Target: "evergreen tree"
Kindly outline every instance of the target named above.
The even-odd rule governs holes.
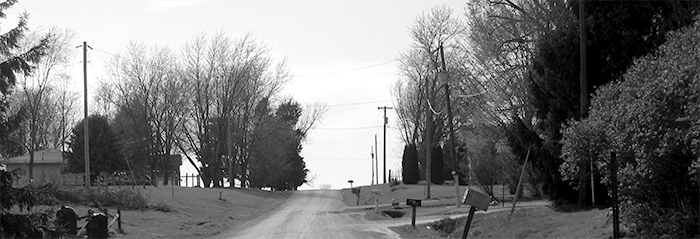
[[[431,151],[431,182],[434,184],[442,184],[444,183],[444,179],[445,177],[443,167],[444,167],[444,163],[442,148],[441,146],[434,146],[432,150]]]
[[[117,171],[129,170],[128,169],[121,152],[117,145],[117,137],[109,125],[105,116],[99,115],[92,115],[88,117],[89,126],[89,146],[90,168],[91,175],[104,171],[109,173]],[[84,121],[80,121],[73,129],[68,144],[71,151],[68,155],[68,171],[76,173],[80,173],[84,172],[85,163],[84,156]]]
[[[416,145],[410,144],[405,146],[403,155],[402,160],[402,180],[404,184],[417,184],[420,179],[419,171],[418,158],[418,154]]]
[[[49,35],[42,38],[38,44],[32,47],[26,52],[16,53],[20,47],[18,44],[28,30],[27,25],[28,15],[25,13],[20,16],[18,25],[0,36],[0,142],[0,154],[6,157],[18,156],[25,152],[20,141],[20,124],[24,119],[26,109],[22,108],[18,113],[11,115],[7,115],[7,111],[9,106],[8,95],[11,94],[17,78],[15,74],[31,74],[33,69],[33,64],[38,63],[43,55],[45,55],[49,42]],[[17,0],[10,0],[0,3],[0,18],[6,18],[5,11],[17,3]]]

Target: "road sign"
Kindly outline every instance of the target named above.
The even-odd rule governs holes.
[[[480,210],[487,211],[490,202],[490,198],[486,195],[474,190],[467,189],[463,197],[463,203],[475,207],[475,208]]]
[[[360,193],[360,189],[359,187],[357,188],[352,188],[352,193],[356,195],[359,195]]]
[[[422,200],[416,199],[408,199],[407,197],[406,201],[406,205],[413,206],[421,206],[421,204]]]
[[[382,191],[382,189],[373,189],[372,192],[374,194],[380,194]]]

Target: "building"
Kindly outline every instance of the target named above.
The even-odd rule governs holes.
[[[52,149],[48,149],[46,150],[39,150],[34,153],[34,181],[38,183],[51,181],[60,178],[64,165],[63,159],[61,151]],[[3,164],[7,166],[7,171],[12,171],[18,168],[21,169],[18,175],[18,180],[16,180],[16,184],[21,185],[29,184],[29,179],[28,174],[30,157],[28,153],[24,155],[0,161],[0,164]]]

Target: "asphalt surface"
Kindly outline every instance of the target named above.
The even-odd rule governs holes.
[[[241,226],[238,231],[231,231],[221,234],[217,238],[329,238],[333,239],[342,238],[399,238],[397,234],[390,230],[384,225],[368,221],[363,218],[364,213],[347,213],[341,212],[348,207],[342,201],[342,193],[337,190],[305,190],[296,192],[278,209],[269,215]]]

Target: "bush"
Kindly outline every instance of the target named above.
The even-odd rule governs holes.
[[[160,202],[153,206],[151,207],[157,211],[168,212],[174,212],[177,210],[172,209],[168,204],[163,201],[160,201]]]
[[[624,81],[609,84],[600,88],[592,101],[589,118],[579,122],[572,122],[563,130],[562,151],[564,162],[560,169],[562,176],[575,184],[578,179],[586,176],[585,166],[593,159],[596,171],[603,175],[603,182],[609,184],[609,151],[615,151],[618,155],[619,195],[621,200],[622,220],[633,237],[655,237],[666,236],[686,238],[700,235],[697,216],[700,209],[697,204],[700,199],[697,192],[698,182],[697,171],[700,156],[700,49],[700,23],[696,22],[692,28],[670,34],[667,42],[660,47],[658,52],[640,59],[623,76]]]
[[[10,209],[15,206],[19,207],[20,212],[26,210],[28,211],[38,205],[41,200],[43,193],[32,188],[14,188],[12,185],[16,177],[16,171],[11,172],[7,172],[4,165],[0,165],[0,238],[56,238],[60,237],[62,233],[54,228],[53,224],[51,223],[54,212],[50,210],[25,214],[19,214],[11,213]]]
[[[148,209],[148,197],[147,193],[138,190],[125,187],[114,188],[106,187],[93,187],[89,189],[82,187],[71,187],[57,186],[53,185],[47,192],[57,199],[62,201],[80,204],[119,207],[125,209]]]
[[[444,237],[450,234],[456,230],[459,226],[460,225],[464,224],[464,220],[463,218],[459,218],[453,219],[448,217],[435,222],[429,223],[429,227],[436,231],[437,231]]]

